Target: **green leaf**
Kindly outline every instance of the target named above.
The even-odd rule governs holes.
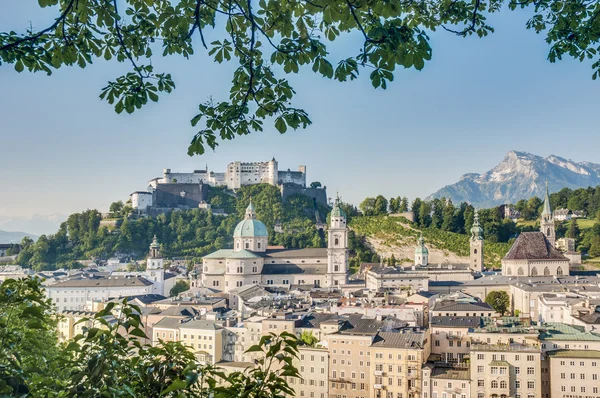
[[[21,72],[24,70],[24,66],[21,60],[20,60],[16,62],[14,68],[16,71],[20,73]]]
[[[163,396],[169,394],[169,393],[174,391],[183,389],[187,387],[187,385],[186,381],[179,379],[175,379],[167,388],[161,392],[160,396]]]
[[[284,134],[287,130],[287,126],[283,117],[278,117],[275,122],[275,126],[279,133]]]

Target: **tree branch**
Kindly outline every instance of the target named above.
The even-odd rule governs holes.
[[[141,80],[140,85],[144,81],[145,77],[141,72],[141,70],[136,63],[131,54],[129,50],[126,46],[124,42],[121,30],[119,24],[119,16],[117,4],[117,0],[113,0],[113,5],[115,13],[115,21],[114,26],[117,37],[121,47],[123,50],[126,56],[130,61]]]
[[[63,21],[71,10],[76,0],[70,0],[67,6],[60,16],[58,17],[52,25],[42,30],[36,34],[31,36],[24,37],[11,43],[5,45],[0,47],[0,51],[6,51],[11,49],[25,42],[33,41],[33,42],[46,33],[55,29],[61,21]]]

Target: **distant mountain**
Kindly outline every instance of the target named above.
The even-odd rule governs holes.
[[[463,175],[459,181],[451,185],[446,186],[427,197],[428,200],[444,197],[449,198],[455,203],[463,201],[471,203],[476,207],[490,207],[508,203],[515,203],[521,199],[528,199],[533,196],[543,197],[547,180],[550,192],[555,192],[566,187],[573,189],[600,185],[600,165],[589,162],[576,162],[552,155],[545,158],[524,152],[510,151],[498,165],[484,174],[471,173]]]
[[[0,230],[0,243],[17,243],[21,242],[22,239],[27,236],[33,239],[33,240],[37,240],[38,237],[34,235],[29,234],[22,232],[16,232],[4,231]]]
[[[14,216],[0,215],[0,230],[9,231],[27,231],[27,233],[35,235],[49,234],[53,234],[57,232],[61,223],[67,219],[67,216],[62,214],[52,214],[46,215],[35,214],[26,217],[20,216]]]

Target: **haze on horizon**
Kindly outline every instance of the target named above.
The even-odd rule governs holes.
[[[298,93],[296,104],[309,112],[314,124],[307,129],[280,135],[273,129],[221,143],[215,152],[190,159],[185,151],[194,132],[189,123],[199,104],[212,94],[216,99],[228,94],[231,67],[215,64],[201,51],[190,60],[153,58],[155,69],[172,73],[178,86],[173,93],[131,115],[118,115],[97,97],[105,82],[120,75],[128,66],[99,62],[85,69],[65,68],[48,77],[43,74],[17,73],[8,65],[0,66],[2,130],[3,188],[0,197],[0,230],[8,224],[18,228],[18,221],[38,215],[58,214],[62,216],[93,207],[105,212],[112,201],[126,200],[131,191],[145,189],[148,180],[161,174],[163,167],[182,172],[205,167],[206,163],[212,171],[222,171],[231,160],[260,161],[276,158],[281,168],[293,168],[305,163],[309,181],[319,180],[328,187],[330,197],[338,190],[343,199],[356,204],[369,195],[424,197],[447,184],[455,183],[464,173],[484,172],[496,165],[509,150],[527,151],[544,157],[553,154],[578,161],[600,162],[596,115],[600,102],[589,64],[567,59],[551,65],[546,59],[549,48],[541,36],[524,28],[529,13],[504,11],[489,18],[497,32],[486,38],[460,38],[446,32],[432,33],[433,58],[422,71],[397,70],[394,82],[385,91],[372,89],[363,69],[359,81],[342,83],[319,78],[308,70],[290,78]],[[42,25],[53,15],[29,15],[27,2],[10,0],[0,18],[2,28],[22,31],[30,23]],[[334,55],[356,50],[358,43],[351,36],[329,46]]]

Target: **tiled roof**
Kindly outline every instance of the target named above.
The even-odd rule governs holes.
[[[185,322],[180,325],[180,328],[185,329],[211,330],[218,330],[224,328],[219,324],[213,321],[203,320],[190,320],[192,321]]]
[[[569,261],[561,252],[554,248],[542,232],[522,232],[518,237],[504,259],[507,260],[546,260]]]
[[[589,358],[600,359],[600,351],[594,350],[558,350],[554,351],[550,351],[546,354],[551,357],[556,357],[577,358]]]
[[[233,250],[231,249],[221,249],[207,255],[203,256],[203,258],[214,259],[228,258],[233,252]]]
[[[451,300],[446,300],[437,302],[434,306],[433,311],[490,311],[495,312],[492,307],[488,304],[483,302],[475,302],[471,303],[465,302],[459,302]]]
[[[293,264],[264,264],[262,271],[262,275],[270,275],[303,274],[326,274],[326,264],[324,263],[320,266],[308,265],[308,266]]]
[[[153,284],[152,282],[140,276],[134,277],[121,277],[99,278],[80,278],[61,281],[47,287],[47,289],[55,288],[78,287],[88,287],[92,288],[97,287],[115,287],[138,286],[148,286]]]
[[[424,334],[418,333],[385,332],[379,332],[375,337],[371,345],[372,347],[395,348],[405,348],[422,349],[424,344]]]
[[[153,329],[161,328],[168,329],[175,329],[179,328],[183,320],[182,318],[169,317],[165,317],[158,322],[153,326]]]
[[[327,248],[305,248],[303,249],[268,249],[264,256],[268,258],[318,258],[316,257],[327,258]]]
[[[432,370],[431,378],[441,379],[464,380],[470,380],[470,371],[468,367],[464,368],[439,366],[435,365]]]
[[[430,325],[432,327],[448,327],[471,328],[478,328],[482,325],[482,321],[481,317],[471,316],[434,316],[431,318]]]

